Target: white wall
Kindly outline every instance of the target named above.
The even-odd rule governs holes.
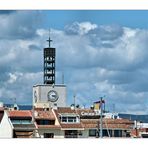
[[[36,85],[34,86],[33,87],[33,102],[34,106],[40,107],[40,106],[45,104],[46,105],[50,107],[53,107],[54,105],[54,103],[56,103],[58,107],[65,107],[66,105],[66,86],[64,85],[55,85],[54,87],[51,85]],[[47,95],[50,90],[55,90],[58,94],[59,97],[57,101],[56,102],[52,102],[48,101],[48,99]],[[37,101],[37,102],[36,104],[34,100],[35,100],[34,92],[36,91]]]
[[[88,138],[89,136],[89,130],[88,129],[84,129],[86,130],[82,131],[82,135],[81,138]]]
[[[90,139],[94,138],[93,139],[97,137],[90,137],[89,134],[89,129],[86,129],[82,131],[82,136],[79,138],[92,138]],[[91,129],[91,128],[90,127],[90,129]]]
[[[137,123],[137,128],[148,128],[148,123]]]
[[[8,119],[7,111],[4,111],[4,115],[0,125],[0,138],[13,138],[13,127],[9,118]]]

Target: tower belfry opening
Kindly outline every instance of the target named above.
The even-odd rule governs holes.
[[[55,84],[55,61],[56,53],[56,49],[51,47],[51,43],[52,41],[50,37],[50,36],[49,34],[49,39],[46,41],[49,42],[49,47],[45,48],[44,49],[44,84]]]

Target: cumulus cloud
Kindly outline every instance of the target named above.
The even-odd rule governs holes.
[[[93,30],[98,27],[97,26],[96,24],[93,24],[89,22],[83,22],[81,23],[77,22],[73,22],[75,23],[65,26],[65,32],[69,35],[82,35],[86,34],[91,30]]]
[[[1,30],[0,38],[4,39],[28,39],[33,37],[34,36],[35,36],[36,27],[39,26],[39,22],[41,21],[40,12],[38,11],[1,11],[0,14],[0,32]]]
[[[40,82],[41,84],[42,79],[41,75],[42,65],[42,45],[40,41],[39,37],[36,31],[37,29],[38,18],[35,17],[40,17],[40,13],[37,11],[14,11],[10,12],[6,11],[2,11],[1,13],[0,11],[0,29],[1,33],[0,36],[0,56],[1,54],[0,61],[0,79],[1,77],[0,84],[1,84],[0,89],[0,100],[5,101],[3,102],[8,103],[10,102],[10,98],[16,98],[18,103],[26,103],[28,104],[32,102],[32,86],[38,82]],[[36,79],[35,78],[34,80],[32,76],[33,74]],[[36,77],[37,74],[40,77]]]

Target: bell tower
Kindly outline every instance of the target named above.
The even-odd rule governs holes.
[[[47,40],[49,44],[48,43],[48,47],[43,49],[43,58],[44,64],[43,69],[44,67],[43,76],[43,84],[37,84],[33,86],[33,106],[36,108],[48,108],[61,107],[65,107],[66,105],[66,85],[62,84],[56,84],[55,79],[55,65],[56,49],[51,47],[51,45],[50,45],[52,41],[49,34],[49,39]]]
[[[56,49],[51,47],[50,46],[50,45],[52,41],[50,38],[50,34],[49,37],[49,39],[47,40],[49,43],[49,47],[43,49],[45,50],[43,52],[44,56],[44,84],[55,84],[55,65]]]

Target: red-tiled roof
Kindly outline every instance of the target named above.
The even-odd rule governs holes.
[[[95,111],[91,109],[76,109],[76,112],[81,115],[82,111],[84,113],[95,113]]]
[[[34,114],[35,119],[46,119],[55,120],[55,116],[54,115],[52,112],[52,110],[48,110],[50,111],[35,111]]]
[[[103,118],[103,123],[112,124],[134,124],[134,122],[130,120],[126,119],[107,119]],[[86,119],[81,119],[82,122],[87,124],[92,123],[90,124],[94,123],[98,123],[99,122],[100,124],[100,119],[88,119],[90,120]]]
[[[13,111],[8,111],[8,116],[11,117],[32,117],[32,115],[31,111],[23,111],[19,110],[15,110]]]
[[[60,113],[76,113],[80,115],[81,115],[81,112],[88,113],[95,113],[95,111],[91,109],[81,109],[77,108],[75,109],[71,109],[71,107],[58,107],[57,112]]]
[[[58,107],[57,112],[60,113],[76,113],[76,111],[75,110],[70,108],[71,107]]]
[[[131,121],[127,119],[103,119],[103,128],[114,129],[132,129],[132,127],[134,123]],[[84,128],[98,128],[98,127],[100,124],[100,120],[96,119],[88,119],[90,120],[85,119],[81,119],[82,125],[83,123]]]
[[[63,129],[67,128],[72,129],[76,129],[74,128],[79,129],[79,128],[82,129],[83,127],[84,126],[80,123],[74,123],[76,124],[72,123],[73,124],[69,123],[71,124],[66,123],[68,124],[62,124],[61,122],[61,128],[65,128]]]
[[[76,113],[81,115],[81,112],[88,113],[96,113],[94,110],[90,109],[81,109],[77,108],[75,109],[71,109],[71,107],[58,107],[58,110],[57,108],[58,113]]]

